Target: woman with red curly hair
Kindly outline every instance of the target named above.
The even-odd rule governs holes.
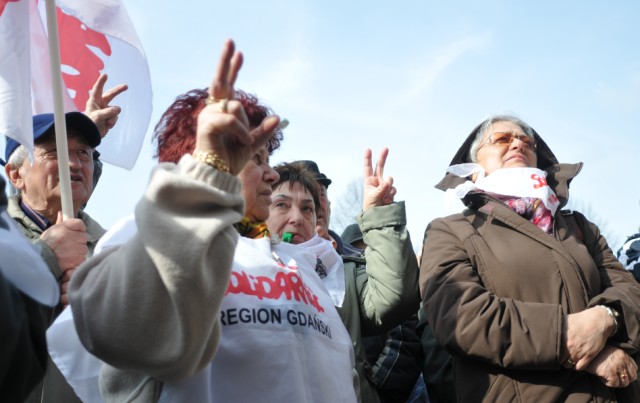
[[[269,214],[271,186],[278,178],[275,172],[269,164],[269,156],[278,148],[283,138],[282,129],[279,125],[268,140],[265,146],[260,148],[237,175],[242,185],[242,195],[245,202],[245,217],[236,226],[241,235],[251,237],[252,231],[261,236],[266,234],[265,222]],[[177,163],[183,155],[190,154],[194,151],[196,139],[197,117],[205,106],[205,102],[209,95],[207,89],[194,89],[176,98],[174,102],[163,114],[154,130],[154,137],[157,143],[156,157],[162,162],[172,162]],[[249,127],[258,127],[264,119],[274,114],[270,108],[260,103],[257,97],[240,90],[234,90],[234,99],[241,104],[249,123]]]
[[[197,116],[206,105],[205,102],[209,95],[207,87],[203,89],[194,89],[177,97],[173,104],[164,112],[154,130],[154,137],[157,142],[157,148],[155,156],[161,162],[178,162],[182,155],[190,153],[194,150],[196,140]],[[258,127],[266,117],[273,115],[273,111],[265,105],[259,103],[259,99],[255,95],[249,94],[237,88],[234,92],[234,99],[241,103],[248,120],[250,127]],[[267,149],[270,156],[279,147],[283,137],[281,128],[277,127],[267,142]]]
[[[98,389],[106,402],[279,402],[356,402],[353,349],[347,332],[320,277],[315,273],[316,257],[301,247],[272,240],[263,221],[268,217],[272,184],[279,176],[268,164],[269,156],[283,137],[278,129],[279,118],[257,102],[256,98],[232,89],[242,60],[230,40],[223,51],[217,73],[208,90],[194,90],[178,98],[155,127],[160,162],[132,219],[116,225],[96,255],[74,273],[69,294],[76,330],[83,345],[103,363],[92,379],[87,373],[84,357],[82,370],[61,364],[79,362],[79,341],[72,353],[64,356],[70,340],[51,340],[52,355],[72,386],[84,401],[99,401]]]

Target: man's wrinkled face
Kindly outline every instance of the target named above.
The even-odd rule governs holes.
[[[37,211],[59,211],[61,204],[60,198],[61,194],[58,167],[58,159],[56,142],[54,136],[48,136],[42,141],[37,142],[34,146],[34,160],[32,165],[27,157],[19,169],[21,181],[17,187],[26,203]],[[93,171],[94,167],[92,147],[87,143],[85,139],[72,129],[70,128],[68,142],[69,162],[72,194],[74,209],[78,209],[88,201],[93,190]]]

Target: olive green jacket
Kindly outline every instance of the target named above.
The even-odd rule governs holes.
[[[364,242],[368,245],[363,258],[343,256],[346,285],[344,304],[338,310],[353,343],[357,369],[360,379],[361,400],[365,403],[380,401],[372,381],[373,377],[362,344],[362,337],[383,333],[404,322],[417,312],[420,302],[418,283],[419,271],[417,261],[406,226],[406,214],[404,202],[371,208],[356,218],[363,235]]]
[[[14,195],[8,198],[8,213],[14,220],[24,236],[37,246],[41,251],[41,256],[57,280],[60,281],[63,273],[59,265],[54,252],[48,244],[40,239],[43,232],[38,225],[29,218],[20,207],[18,195]],[[87,214],[81,210],[77,216],[85,223],[88,240],[87,238],[88,257],[92,255],[96,244],[106,231],[94,220]]]

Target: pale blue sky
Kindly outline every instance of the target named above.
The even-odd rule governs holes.
[[[333,181],[328,194],[335,205],[349,182],[361,174],[363,149],[370,146],[376,155],[384,145],[391,149],[386,172],[394,177],[399,200],[405,200],[415,250],[420,251],[424,230],[431,219],[444,214],[443,193],[433,188],[470,129],[492,113],[515,112],[541,134],[561,162],[585,162],[584,170],[572,183],[572,196],[600,223],[604,223],[614,248],[640,226],[640,188],[636,169],[640,152],[640,133],[636,122],[640,116],[640,3],[633,1],[413,1],[249,1],[245,0],[157,2],[124,0],[147,54],[154,91],[152,120],[139,161],[131,172],[108,166],[87,210],[106,227],[131,211],[143,190],[153,164],[150,131],[174,97],[190,89],[208,85],[224,38],[233,38],[246,57],[237,87],[255,93],[282,116],[290,120],[281,149],[272,156],[272,163],[312,158]]]

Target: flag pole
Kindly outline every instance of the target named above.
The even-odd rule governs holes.
[[[62,211],[64,219],[74,218],[70,173],[66,125],[63,101],[63,92],[58,30],[55,0],[46,0],[46,14],[50,60],[50,64],[52,79],[56,143],[58,159],[59,182],[60,186],[61,196]]]

